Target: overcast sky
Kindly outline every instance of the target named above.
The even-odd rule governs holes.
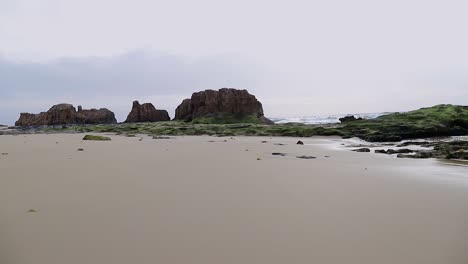
[[[270,117],[301,116],[307,115],[408,110],[440,103],[468,104],[468,1],[395,0],[389,1],[367,0],[289,1],[259,0],[170,0],[0,0],[0,123],[12,124],[18,117],[20,112],[34,112],[45,111],[53,104],[66,102],[85,107],[107,107],[116,112],[120,122],[130,110],[132,101],[151,102],[158,108],[166,108],[172,117],[175,107],[194,91],[227,87],[246,88],[263,102],[266,115]]]

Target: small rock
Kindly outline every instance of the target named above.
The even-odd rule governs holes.
[[[261,143],[267,143],[267,141],[261,141]]]
[[[38,210],[34,209],[30,209],[26,212],[31,213],[35,213],[40,212]]]
[[[84,151],[84,149],[83,148],[79,148],[76,150],[80,151]]]
[[[299,141],[295,144],[299,145],[303,145],[305,144],[301,141]]]
[[[257,157],[257,161],[261,160],[261,158]]]
[[[279,143],[275,143],[274,145],[283,146],[287,144]]]
[[[298,156],[295,158],[304,159],[316,159],[316,157],[312,156]]]
[[[153,136],[153,139],[172,139],[170,137],[164,136]]]
[[[8,153],[2,153],[2,155],[8,155]]]
[[[330,158],[330,156],[326,155],[327,156],[323,156],[326,158]]]
[[[358,148],[360,149],[355,149],[351,151],[360,152],[370,152],[370,149],[368,148]]]
[[[286,156],[286,154],[282,153],[275,152],[273,153],[272,154],[272,155],[277,156]]]

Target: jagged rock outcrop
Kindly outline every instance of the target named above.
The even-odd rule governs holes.
[[[76,114],[76,110],[73,105],[69,104],[58,104],[60,105],[55,105],[50,109],[47,111],[46,120],[46,124],[48,125],[63,124],[72,124],[79,123]]]
[[[215,90],[209,90],[193,93],[190,99],[186,99],[177,107],[175,117],[176,120],[181,120],[190,121],[197,118],[204,117],[210,117],[228,115],[239,117],[245,117],[252,116],[256,118],[261,122],[266,123],[273,123],[264,117],[262,105],[257,99],[246,90],[241,90],[230,88],[223,88],[217,91]]]
[[[101,124],[116,123],[115,115],[107,109],[99,109],[83,110],[80,105],[78,113],[72,104],[59,104],[53,106],[46,112],[42,112],[38,114],[25,113],[21,113],[19,120],[14,124],[17,126],[35,126],[52,125],[75,124]]]
[[[166,121],[170,121],[169,113],[165,110],[157,110],[152,103],[145,103],[141,105],[138,101],[134,101],[133,104],[132,109],[127,118],[125,122],[151,122]]]
[[[117,122],[114,113],[106,108],[97,109],[83,110],[81,106],[78,106],[77,117],[78,122],[82,124],[110,124],[115,123]]]
[[[339,121],[342,123],[355,121],[360,120],[364,120],[361,117],[357,118],[355,116],[351,115],[347,116],[344,117],[340,118],[339,117]]]
[[[26,113],[22,113],[20,114],[20,118],[15,122],[15,126],[33,126],[46,125],[47,121],[46,122],[47,117],[47,113],[46,112],[42,112],[38,114]]]

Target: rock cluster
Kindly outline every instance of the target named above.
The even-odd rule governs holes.
[[[157,110],[152,103],[145,103],[141,105],[138,101],[134,101],[133,104],[132,109],[127,118],[125,122],[149,122],[166,121],[170,121],[169,113],[165,110]]]
[[[262,123],[272,123],[264,117],[262,104],[257,100],[255,96],[250,94],[247,90],[241,90],[230,88],[223,88],[219,90],[207,90],[193,93],[190,99],[186,99],[177,107],[175,115],[175,120],[181,120],[190,121],[197,118],[204,117],[213,117],[226,115],[235,116],[240,118],[245,117],[252,116],[259,119]]]
[[[38,114],[25,113],[21,113],[19,120],[14,124],[17,126],[34,126],[51,125],[74,124],[109,124],[117,122],[114,113],[105,108],[99,109],[83,110],[80,105],[77,112],[73,105],[69,104],[59,104],[53,106],[46,112],[42,112]]]
[[[360,120],[364,120],[363,119],[359,117],[359,118],[354,117],[356,116],[350,115],[348,116],[344,116],[346,117],[339,118],[339,121],[342,123],[354,121]]]
[[[386,149],[388,150],[383,149],[379,149],[374,151],[375,153],[386,154],[392,155],[393,154],[404,154],[413,153],[416,151],[412,151],[414,150],[403,148],[405,149]]]

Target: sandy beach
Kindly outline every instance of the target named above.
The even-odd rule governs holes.
[[[342,139],[335,137],[300,138],[306,145],[296,145],[297,138],[187,136],[158,139],[110,135],[112,142],[82,141],[84,134],[0,136],[0,176],[0,264],[142,264],[159,263],[224,264],[228,263],[259,264],[309,263],[334,264],[468,264],[468,167],[447,165],[433,159],[423,160],[401,159],[385,155],[351,152],[341,146]],[[299,155],[315,156],[315,159],[297,159]],[[272,156],[275,151],[286,156]]]

